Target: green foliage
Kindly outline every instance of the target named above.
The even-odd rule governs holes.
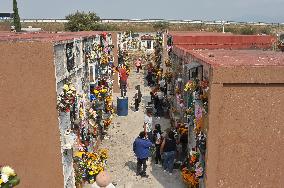
[[[100,23],[100,18],[96,13],[92,12],[84,13],[86,12],[78,12],[71,14],[65,17],[69,20],[65,25],[65,30],[70,31],[90,31],[107,30],[113,29],[104,24]]]
[[[253,35],[257,34],[257,32],[256,28],[255,28],[251,26],[246,26],[240,29],[240,34],[245,35]]]
[[[272,31],[271,27],[265,26],[267,27],[263,27],[259,29],[259,34],[264,34],[269,35],[273,32]]]
[[[13,0],[13,5],[14,19],[14,23],[15,29],[18,33],[19,32],[21,31],[21,26],[20,19],[17,6],[17,0]]]
[[[160,21],[161,22],[157,22],[153,23],[153,27],[155,30],[156,31],[163,31],[169,28],[169,23],[168,22],[164,22]]]

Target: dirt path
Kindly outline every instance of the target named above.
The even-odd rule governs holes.
[[[139,84],[141,87],[141,91],[143,96],[142,103],[146,103],[150,98],[149,94],[150,88],[144,86],[143,73],[138,74],[132,71],[129,79],[130,85],[130,89],[128,89],[127,95],[129,99],[129,107],[128,116],[124,117],[114,117],[113,123],[108,132],[110,137],[108,140],[104,140],[101,147],[109,149],[110,155],[108,162],[109,169],[108,170],[114,182],[117,183],[116,188],[137,188],[141,187],[146,188],[183,188],[184,185],[180,177],[180,172],[175,169],[172,176],[164,172],[162,168],[154,165],[149,158],[147,170],[148,178],[136,177],[136,159],[132,150],[132,144],[134,140],[143,129],[144,109],[144,105],[140,106],[139,112],[134,112],[132,109],[130,104],[135,92],[134,86]],[[169,127],[169,121],[163,118],[159,119],[153,118],[154,123],[160,123],[163,130]],[[119,94],[114,94],[114,103],[116,103],[116,98]]]

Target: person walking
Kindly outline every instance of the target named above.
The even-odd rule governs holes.
[[[164,96],[160,89],[158,87],[156,94],[156,101],[157,99],[156,106],[157,114],[155,114],[159,117],[163,116],[164,112],[163,114],[163,102]]]
[[[146,160],[147,162],[149,155],[150,157],[150,147],[152,146],[152,142],[146,138],[146,135],[144,131],[143,130],[135,140],[133,144],[133,150],[137,158],[137,168],[136,175],[139,176],[139,175],[142,177],[148,177],[148,175],[146,173],[146,167],[147,169]],[[142,167],[142,171],[141,169]]]
[[[145,116],[144,119],[144,124],[143,129],[144,127],[144,132],[146,133],[148,138],[149,138],[149,140],[153,142],[152,126],[153,119],[152,116],[152,111],[149,109],[148,108]]]
[[[147,70],[147,74],[146,79],[148,83],[148,87],[149,85],[150,87],[154,86],[153,75],[153,66],[151,62],[149,65],[148,63]]]
[[[135,90],[136,90],[134,97],[134,101],[135,109],[136,113],[139,109],[139,105],[141,101],[142,95],[141,91],[140,90],[140,85],[136,85],[138,86],[135,86]]]
[[[160,124],[156,124],[155,127],[154,131],[153,132],[153,138],[155,145],[156,151],[155,160],[155,164],[158,165],[162,162],[161,157],[160,150],[162,142],[162,133]]]
[[[139,73],[139,70],[142,69],[142,59],[140,58],[136,60],[135,64],[137,71],[135,72]]]
[[[172,175],[173,170],[174,162],[176,151],[177,146],[176,145],[176,141],[174,135],[176,134],[172,131],[171,130],[168,134],[168,137],[164,139],[161,146],[161,151],[160,149],[161,155],[163,152],[164,160],[163,164],[164,170],[164,172],[169,172],[170,175]]]

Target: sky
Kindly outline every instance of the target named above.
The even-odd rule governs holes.
[[[77,11],[89,11],[96,12],[101,18],[108,19],[167,19],[190,20],[205,20],[210,21],[215,20],[255,22],[269,22],[284,23],[284,0],[194,0],[128,0],[18,0],[18,6],[20,17],[24,19],[62,19],[69,14]],[[0,12],[12,12],[12,0],[0,0]]]

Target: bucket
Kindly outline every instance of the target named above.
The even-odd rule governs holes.
[[[118,97],[117,100],[117,115],[120,116],[127,116],[128,114],[128,97]]]

